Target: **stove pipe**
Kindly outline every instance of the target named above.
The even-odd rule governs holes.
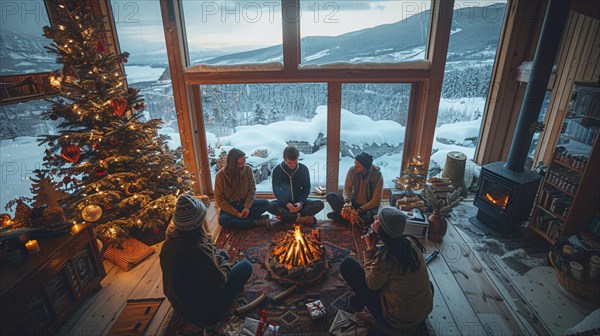
[[[570,5],[570,0],[550,0],[546,12],[543,25],[533,61],[531,73],[524,97],[508,157],[504,167],[512,171],[523,171],[528,152],[536,126],[556,55],[558,50],[562,33],[568,17]]]

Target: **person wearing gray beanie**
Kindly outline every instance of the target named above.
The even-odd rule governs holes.
[[[364,236],[365,244],[367,248],[364,255],[364,269],[354,258],[346,257],[340,266],[340,271],[345,280],[356,293],[354,300],[354,309],[362,310],[365,305],[378,323],[394,333],[403,334],[413,332],[426,320],[433,307],[433,287],[430,282],[426,265],[423,255],[425,248],[415,237],[404,234],[406,223],[406,217],[399,209],[392,207],[383,207],[378,213],[371,227],[373,233]],[[384,243],[378,248],[378,240]]]
[[[336,222],[345,224],[349,224],[349,221],[341,216],[342,209],[346,206],[350,206],[357,211],[365,228],[373,222],[373,218],[377,213],[381,200],[383,189],[383,177],[379,167],[373,164],[373,156],[363,152],[355,157],[354,165],[347,172],[342,194],[331,192],[326,195],[326,199],[333,210],[327,214],[328,218]]]
[[[252,273],[252,266],[248,260],[240,261],[232,267],[227,252],[223,250],[218,250],[211,242],[211,237],[204,223],[207,212],[206,206],[195,197],[189,194],[183,194],[178,197],[175,207],[172,224],[168,228],[166,238],[160,253],[160,263],[163,280],[163,291],[177,313],[181,316],[199,325],[216,321],[221,314],[225,312],[237,293],[242,290]]]

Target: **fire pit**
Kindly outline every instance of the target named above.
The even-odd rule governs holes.
[[[299,226],[295,226],[293,231],[291,230],[286,232],[284,237],[278,243],[272,241],[270,251],[265,258],[265,265],[271,276],[275,281],[286,284],[297,285],[306,285],[323,278],[328,268],[327,261],[327,253],[321,241],[320,230],[314,228],[311,233],[311,237],[304,236],[301,231]]]

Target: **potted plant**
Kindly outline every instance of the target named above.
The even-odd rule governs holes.
[[[437,197],[431,187],[426,187],[423,191],[421,196],[426,204],[431,215],[428,218],[429,222],[428,233],[428,239],[434,242],[441,242],[446,233],[447,227],[446,218],[450,217],[452,210],[464,199],[462,196],[462,188],[457,189],[448,195],[445,199]]]

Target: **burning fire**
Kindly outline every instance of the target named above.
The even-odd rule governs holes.
[[[284,237],[273,249],[273,256],[276,261],[283,265],[288,269],[292,269],[292,266],[301,267],[307,266],[321,259],[323,251],[320,239],[320,232],[318,229],[312,230],[312,239],[307,239],[300,230],[300,226],[295,226],[294,231],[287,231]]]
[[[509,196],[504,194],[500,195],[493,195],[489,193],[485,193],[485,198],[493,204],[497,206],[500,206],[503,210],[506,209],[507,204],[508,202]]]

